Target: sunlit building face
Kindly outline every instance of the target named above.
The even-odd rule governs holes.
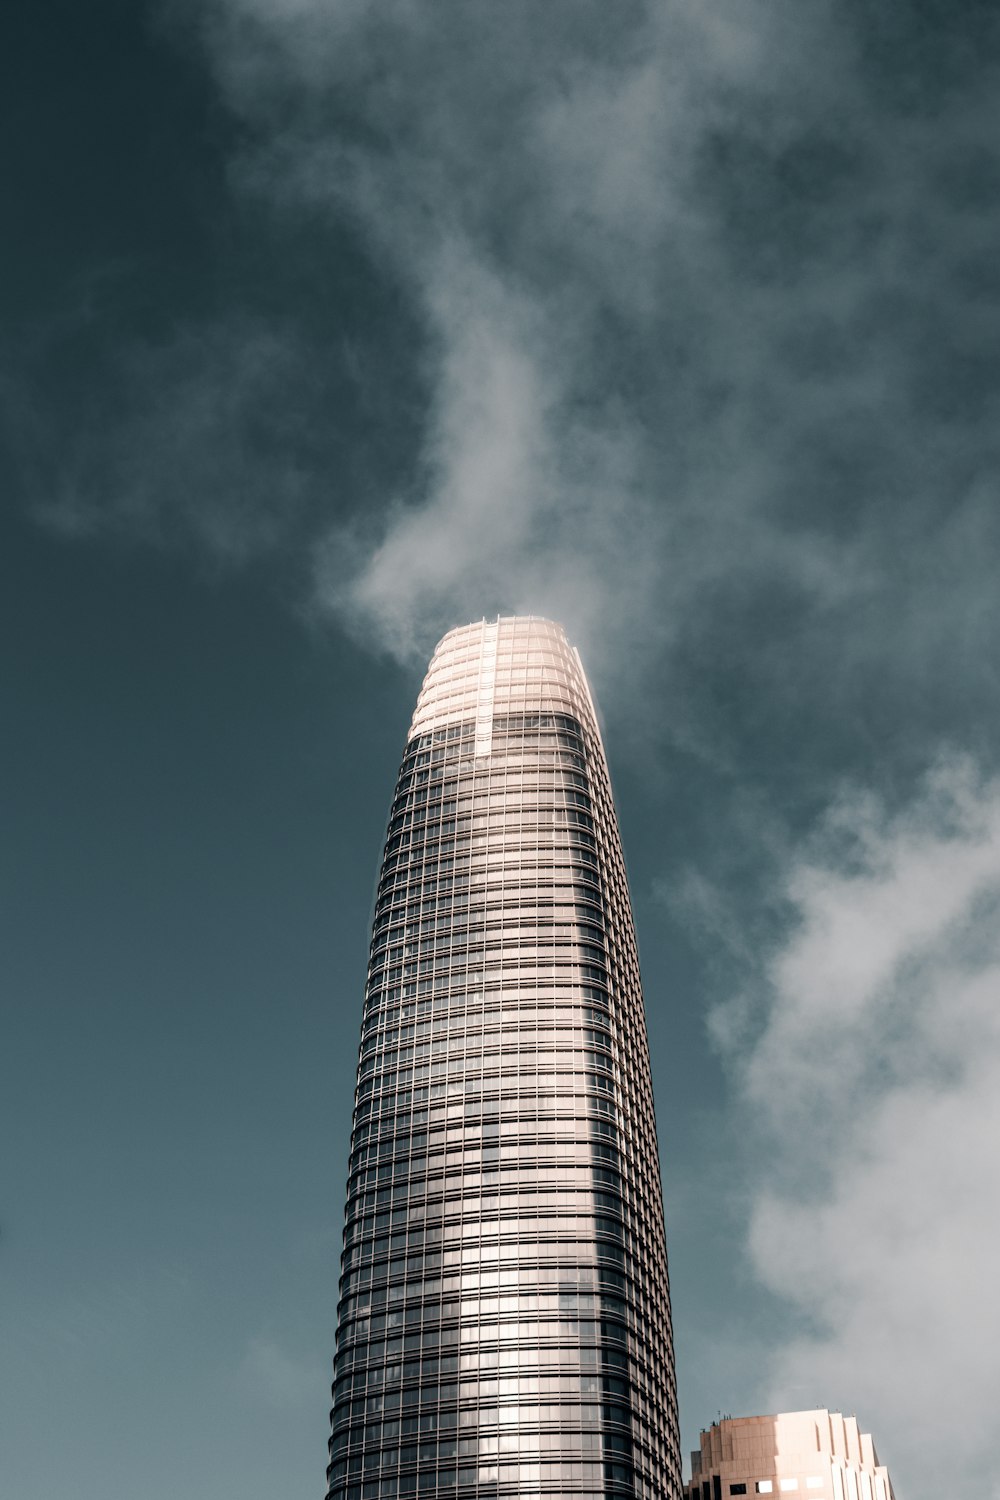
[[[894,1490],[886,1467],[880,1463],[871,1434],[862,1431],[855,1416],[820,1408],[803,1411],[745,1417],[723,1417],[700,1431],[700,1449],[692,1453],[692,1477],[685,1489],[685,1500],[729,1500],[733,1497],[760,1495],[791,1500],[894,1500]]]
[[[376,902],[352,1137],[328,1475],[330,1500],[395,1500],[399,1496],[675,1497],[681,1494],[675,1385],[662,1205],[645,1024],[629,895],[604,754],[590,692],[577,655],[559,625],[533,618],[509,618],[452,630],[434,654],[418,700],[393,800]]]

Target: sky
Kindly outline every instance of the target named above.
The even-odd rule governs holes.
[[[1000,589],[1000,10],[984,0],[384,0],[14,1],[0,19],[3,200],[0,444],[2,1117],[0,1479],[13,1500],[305,1500],[322,1494],[348,1134],[374,878],[408,718],[434,641],[452,624],[522,610],[562,620],[581,650],[601,708],[636,910],[662,1154],[684,1449],[716,1416],[818,1406],[858,1413],[905,1500],[962,1492],[998,1497],[1000,1024]]]

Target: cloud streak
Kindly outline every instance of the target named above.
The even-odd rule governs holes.
[[[244,141],[230,173],[237,198],[267,221],[328,244],[332,290],[345,243],[361,243],[383,295],[411,320],[398,336],[359,310],[347,341],[310,331],[308,306],[283,319],[229,307],[127,357],[120,410],[104,409],[35,486],[35,513],[66,529],[128,528],[158,539],[191,534],[228,561],[284,551],[312,574],[314,601],[370,644],[416,660],[457,617],[527,608],[564,617],[610,694],[633,699],[652,671],[673,699],[679,735],[730,757],[698,685],[699,661],[732,660],[762,694],[808,694],[819,677],[836,712],[855,714],[889,667],[905,695],[928,667],[946,689],[958,649],[978,664],[1000,634],[987,558],[998,542],[996,386],[989,383],[998,314],[992,248],[998,238],[995,53],[948,28],[873,22],[840,5],[575,3],[441,6],[409,0],[373,7],[313,0],[217,0],[188,14]],[[405,364],[421,395],[396,378]]]
[[[790,869],[783,889],[795,922],[764,966],[754,1040],[745,1005],[719,1008],[716,1033],[736,1072],[744,1115],[755,1135],[748,1245],[754,1269],[767,1288],[800,1314],[799,1330],[774,1355],[770,1399],[777,1410],[820,1402],[857,1409],[879,1435],[899,1484],[918,1497],[948,1491],[960,1470],[963,1483],[992,1495],[996,1404],[1000,1393],[1000,1321],[995,1314],[993,1245],[1000,1228],[1000,1197],[993,1158],[1000,1121],[1000,782],[983,780],[966,760],[939,764],[915,802],[893,814],[869,795],[846,794],[832,810],[810,848]],[[941,1441],[941,1431],[962,1433],[961,1456]]]
[[[215,5],[209,43],[228,100],[256,134],[237,171],[244,189],[282,214],[320,213],[333,233],[350,223],[416,312],[428,409],[411,480],[376,502],[338,516],[315,539],[317,598],[367,640],[416,659],[456,617],[527,607],[560,615],[614,676],[637,635],[649,642],[643,669],[678,645],[683,656],[756,637],[750,671],[770,673],[767,688],[821,666],[831,692],[851,696],[844,668],[913,674],[913,643],[928,634],[949,654],[972,630],[993,640],[997,627],[979,543],[996,544],[996,403],[977,382],[989,357],[981,294],[996,229],[990,69],[939,37],[961,91],[929,73],[925,98],[897,97],[874,61],[873,38],[842,7],[775,5],[537,5],[436,7],[410,1],[378,8],[235,0]],[[784,628],[809,644],[798,659],[761,619],[779,598]],[[964,593],[933,586],[953,537]]]

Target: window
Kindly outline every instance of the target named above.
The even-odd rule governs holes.
[[[791,1478],[782,1478],[780,1481],[780,1488],[781,1492],[798,1491],[798,1479],[793,1477]]]
[[[745,1495],[747,1492],[747,1488],[745,1483],[731,1483],[729,1486],[729,1491],[730,1495]]]
[[[773,1481],[769,1479],[763,1479],[756,1482],[755,1488],[756,1492],[761,1494],[768,1493],[772,1493],[773,1489]]]
[[[810,1489],[817,1489],[822,1488],[824,1482],[821,1476],[808,1476],[806,1479],[806,1487]]]

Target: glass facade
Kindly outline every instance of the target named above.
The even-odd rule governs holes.
[[[518,616],[452,630],[438,646],[421,690],[396,787],[376,899],[352,1138],[331,1422],[328,1500],[395,1500],[399,1496],[667,1497],[681,1496],[677,1413],[662,1205],[644,1014],[626,877],[597,719],[579,659],[559,625]]]

